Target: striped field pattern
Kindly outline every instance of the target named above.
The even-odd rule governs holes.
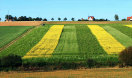
[[[124,46],[113,37],[111,36],[113,35],[111,35],[107,32],[101,27],[97,25],[88,25],[88,26],[93,34],[95,35],[98,41],[105,51],[109,54],[117,54],[126,48],[124,47],[126,46]]]
[[[35,46],[22,58],[26,58],[39,57],[50,57],[57,45],[60,37],[63,29],[64,27],[64,25],[53,25],[48,31],[45,35],[36,46]]]

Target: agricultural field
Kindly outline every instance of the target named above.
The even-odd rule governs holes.
[[[26,27],[20,26],[19,27],[13,26],[12,27],[8,26],[4,27],[6,26],[0,26],[0,48],[1,48],[5,45],[13,40],[25,32],[29,29],[33,27],[29,26],[31,27],[27,26]]]
[[[46,24],[46,25],[35,28],[28,34],[22,38],[12,45],[7,48],[1,52],[0,53],[0,57],[6,56],[10,54],[14,54],[18,55],[22,57],[24,63],[33,62],[47,61],[49,62],[58,61],[77,62],[86,60],[89,59],[87,58],[96,60],[98,62],[102,62],[104,65],[106,61],[118,62],[118,54],[123,50],[128,47],[132,46],[132,30],[131,25],[119,24],[96,24],[92,25],[88,24],[72,24],[58,25]]]

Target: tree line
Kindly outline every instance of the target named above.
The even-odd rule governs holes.
[[[44,19],[40,17],[33,18],[31,17],[22,16],[18,17],[15,16],[14,18],[12,15],[6,15],[5,18],[6,20],[4,21],[48,21],[45,17]],[[58,21],[67,21],[68,19],[66,17],[62,19],[63,18],[58,17]],[[95,19],[92,21],[109,21],[111,20],[105,19]],[[114,17],[115,21],[119,21],[119,17],[118,14],[114,14],[116,15]],[[85,19],[81,18],[83,19],[79,19],[76,21],[90,21],[87,19]],[[74,19],[72,16],[71,21],[75,21],[75,17]],[[127,21],[127,19],[123,18],[125,19],[120,20],[123,21]],[[52,18],[50,19],[53,21],[56,19]],[[0,17],[0,22],[2,20]]]
[[[34,18],[30,17],[23,16],[17,17],[16,16],[14,17],[11,15],[6,15],[5,17],[6,21],[11,21],[9,20],[14,21],[47,21],[47,19],[45,18],[43,19],[39,17]]]

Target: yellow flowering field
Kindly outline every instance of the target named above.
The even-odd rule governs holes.
[[[40,41],[40,42],[33,47],[23,58],[27,58],[38,57],[50,57],[52,54],[57,45],[61,34],[64,27],[64,25],[53,25],[44,36]]]
[[[124,26],[131,27],[132,29],[132,25],[126,25]]]
[[[117,54],[123,50],[125,49],[125,47],[113,37],[111,36],[113,35],[111,35],[107,32],[101,27],[97,25],[88,25],[88,26],[93,34],[95,35],[98,41],[104,50],[109,54]]]

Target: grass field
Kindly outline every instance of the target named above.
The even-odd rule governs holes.
[[[63,29],[57,45],[53,52],[53,53],[49,54],[52,56],[50,57],[40,57],[36,56],[36,58],[33,58],[23,59],[24,63],[30,62],[39,62],[46,61],[50,62],[61,61],[69,61],[67,62],[73,61],[71,62],[79,61],[83,61],[89,59],[93,59],[104,64],[105,64],[106,61],[118,62],[118,55],[116,54],[108,54],[108,52],[104,49],[105,45],[104,44],[100,44],[99,39],[101,39],[96,37],[99,37],[95,35],[106,35],[104,37],[106,37],[105,39],[110,38],[114,39],[115,42],[117,42],[123,46],[126,47],[132,46],[132,28],[123,25],[126,25],[124,24],[98,24],[98,28],[99,26],[101,29],[96,31],[97,33],[94,34],[88,26],[88,24],[67,24],[66,26],[65,24]],[[33,31],[28,34],[9,47],[4,50],[0,53],[0,57],[2,57],[11,54],[15,54],[24,57],[26,54],[28,52],[45,36],[49,29],[53,27],[53,25],[47,24],[48,25],[38,27],[34,29],[33,30]],[[119,49],[119,46],[115,44],[113,45],[109,45],[111,43],[107,43],[105,41],[105,44],[107,44],[107,47],[105,48],[110,48],[114,49],[114,53],[116,50],[118,53]],[[102,29],[107,33],[108,35],[109,33],[108,37],[105,33],[100,33]],[[43,52],[40,52],[42,56],[43,55],[45,55],[45,53],[43,54]],[[103,37],[103,36],[100,38],[104,39]],[[50,50],[50,48],[46,48],[49,50]],[[112,47],[110,46],[114,46],[114,48]],[[41,46],[40,46],[40,47],[44,48]],[[103,45],[104,45],[104,47],[102,46]],[[50,39],[52,39],[51,37]],[[47,45],[48,47],[48,44]]]
[[[29,29],[33,27],[27,27],[29,26],[24,27],[20,26],[18,27],[14,26],[10,27],[11,26],[4,27],[6,26],[1,26],[0,29],[0,48],[7,44],[8,43],[13,40],[17,37],[19,36]]]

